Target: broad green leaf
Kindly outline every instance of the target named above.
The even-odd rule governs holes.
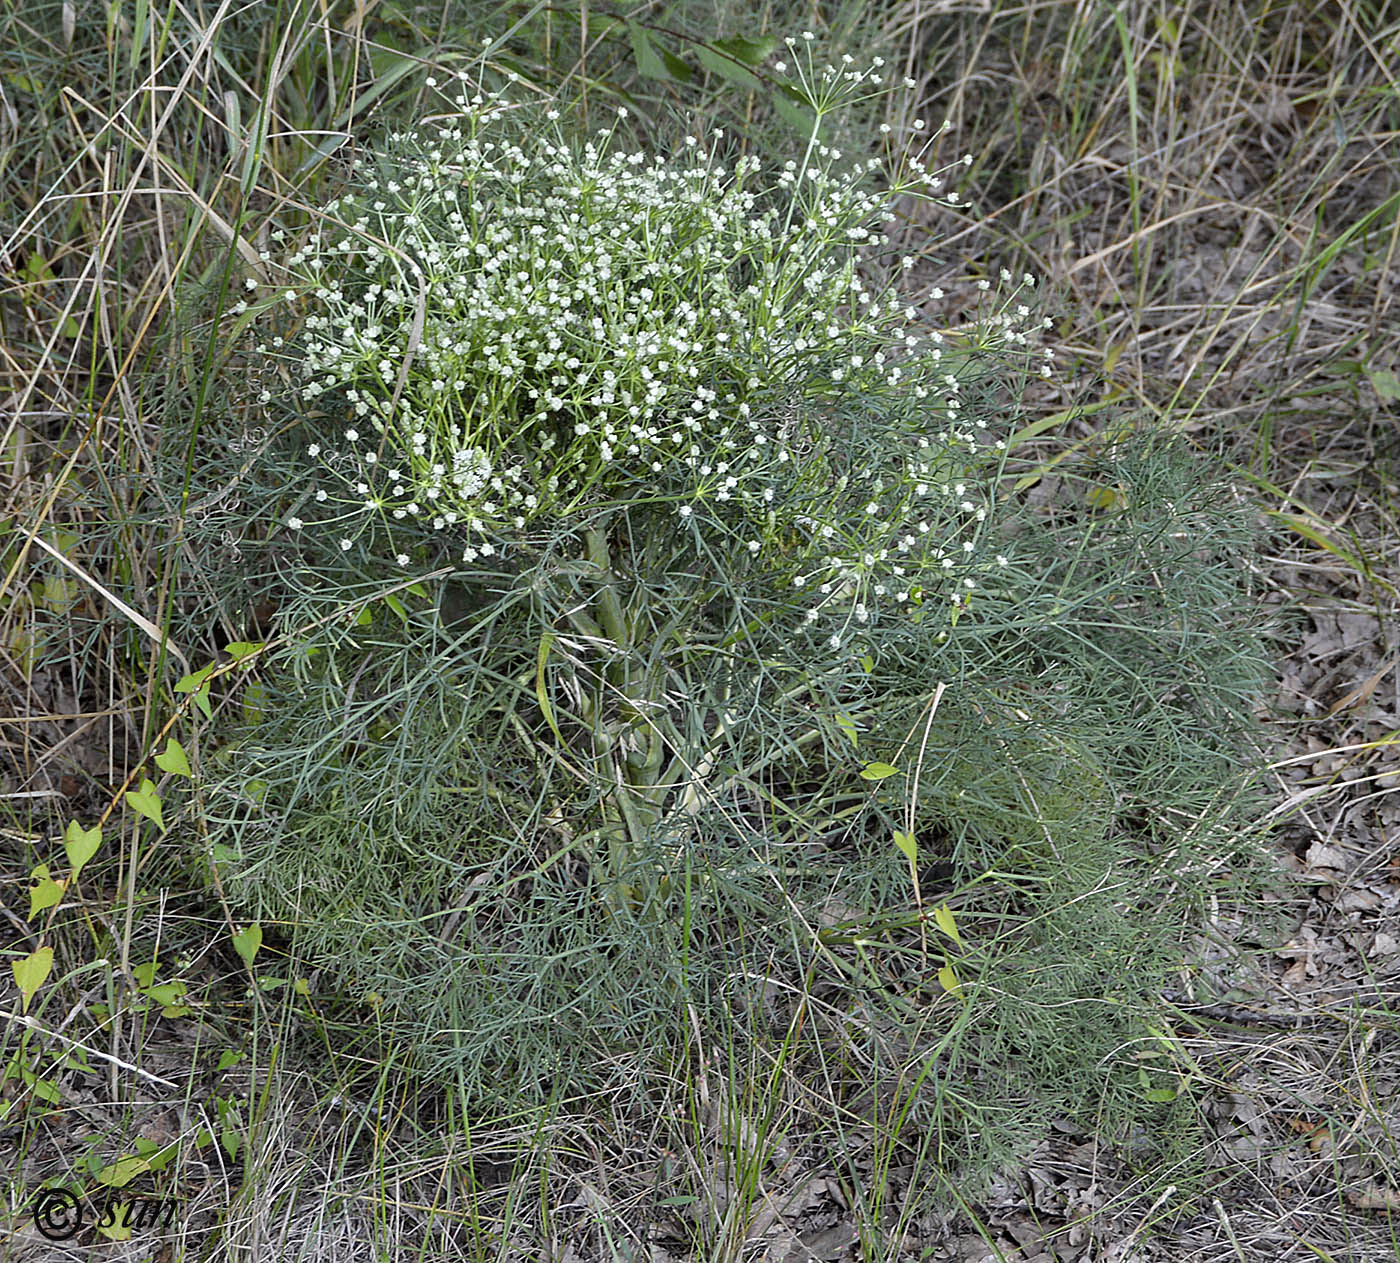
[[[151,986],[146,989],[146,994],[159,1004],[168,1006],[177,1004],[185,996],[187,989],[184,982],[177,980],[173,982]]]
[[[167,742],[166,750],[156,755],[154,761],[161,770],[169,773],[192,777],[192,771],[185,751],[180,743],[171,736]]]
[[[12,962],[12,971],[21,994],[21,1011],[26,1012],[31,999],[48,977],[52,967],[54,954],[52,947],[41,947],[22,960]]]
[[[18,1076],[37,1098],[51,1104],[58,1105],[62,1103],[62,1096],[55,1083],[40,1076],[15,1057],[7,1068],[5,1078]]]
[[[46,863],[41,863],[32,870],[31,875],[34,884],[30,888],[30,896],[31,904],[28,919],[32,920],[40,912],[57,905],[61,900],[67,883],[56,881],[51,877]]]
[[[38,606],[56,613],[68,613],[76,603],[80,594],[75,581],[62,576],[51,576],[44,579],[37,587],[30,587],[31,597]]]
[[[408,611],[401,601],[395,596],[391,594],[386,594],[384,598],[385,603],[399,618],[402,624],[406,627],[408,623]]]
[[[29,255],[24,268],[24,277],[28,283],[33,284],[46,282],[54,280],[55,276],[50,266],[36,250]],[[15,76],[8,76],[13,80]]]
[[[917,843],[913,834],[897,830],[893,834],[893,840],[896,845],[912,865],[917,864]]]
[[[181,678],[173,687],[176,693],[192,693],[196,703],[207,718],[212,719],[209,679],[215,664],[210,664]]]
[[[877,761],[866,765],[860,772],[861,777],[869,781],[879,781],[898,774],[898,769],[887,763]]]
[[[1386,369],[1379,369],[1373,370],[1367,369],[1367,375],[1377,394],[1383,399],[1389,401],[1400,401],[1400,377],[1393,371]]]
[[[75,820],[71,820],[65,833],[65,850],[71,870],[70,879],[76,878],[81,869],[93,858],[99,848],[102,838],[102,832],[99,826],[87,831]]]
[[[180,1144],[178,1140],[169,1143],[163,1149],[158,1142],[138,1135],[132,1143],[140,1155],[147,1159],[150,1171],[162,1171],[178,1155]]]
[[[762,86],[760,80],[737,58],[727,50],[720,50],[720,42],[713,45],[697,45],[694,51],[701,64],[719,76],[747,90],[760,90]]]
[[[691,67],[678,56],[665,48],[660,48],[660,55],[666,67],[672,78],[681,83],[689,83],[693,78],[694,73]]]
[[[240,1112],[235,1101],[216,1096],[216,1109],[218,1114],[220,1130],[220,1142],[231,1160],[235,1159],[242,1139],[237,1130],[241,1120]]]
[[[818,128],[818,121],[814,113],[806,106],[795,102],[787,92],[780,91],[773,96],[773,103],[780,118],[791,127],[796,134],[804,138],[811,137]]]
[[[174,691],[178,693],[193,693],[205,686],[214,668],[212,663],[192,673],[186,675],[174,684]]]
[[[628,22],[627,27],[638,72],[645,77],[655,79],[668,80],[672,79],[664,61],[658,54],[646,30],[634,22]]]
[[[776,38],[772,36],[763,36],[754,41],[738,35],[713,42],[713,47],[750,66],[757,66],[773,53],[777,43]]]
[[[961,983],[951,966],[945,965],[939,969],[937,976],[939,983],[945,990],[961,997]]]
[[[263,934],[260,923],[255,922],[233,936],[233,946],[247,967],[252,968],[254,959],[262,944]]]
[[[139,1176],[148,1172],[151,1168],[149,1158],[141,1155],[125,1155],[114,1162],[100,1169],[96,1176],[98,1182],[113,1188],[121,1188]]]
[[[124,796],[129,805],[142,815],[154,821],[161,830],[165,830],[162,813],[162,803],[154,784],[149,778],[143,777],[139,789],[135,790],[128,789]]]
[[[266,712],[268,696],[266,686],[255,680],[248,685],[243,694],[241,701],[241,709],[245,721],[249,723],[260,722]]]
[[[235,662],[239,662],[264,647],[264,642],[245,642],[237,641],[227,644],[226,650]]]
[[[854,748],[858,748],[858,728],[854,720],[844,712],[838,712],[835,718],[836,725],[850,740]]]
[[[354,619],[355,626],[365,627],[371,625],[373,618],[372,612],[367,604],[359,610]]]
[[[964,946],[957,928],[954,914],[946,903],[934,911],[935,924],[961,948]]]

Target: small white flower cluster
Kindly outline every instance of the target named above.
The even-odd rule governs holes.
[[[469,562],[539,524],[618,502],[671,503],[686,530],[717,524],[749,555],[814,590],[808,623],[868,624],[880,604],[919,605],[937,588],[958,603],[972,586],[973,535],[988,510],[955,474],[979,446],[985,419],[963,422],[957,371],[945,371],[943,341],[894,290],[873,291],[860,264],[888,241],[878,229],[893,193],[929,193],[938,178],[916,162],[913,177],[880,194],[868,190],[876,161],[839,170],[840,154],[812,140],[802,164],[790,163],[764,188],[752,157],[725,169],[692,137],[679,161],[640,152],[610,152],[610,129],[579,147],[566,143],[552,114],[547,128],[507,135],[508,102],[461,93],[445,123],[393,139],[399,151],[333,205],[287,262],[286,301],[310,304],[295,345],[258,348],[293,359],[304,401],[343,419],[343,448],[309,450],[352,494],[315,492],[354,516],[420,520],[459,535]],[[908,403],[906,452],[892,463],[836,475],[819,424],[791,424],[791,402],[844,396],[897,395]],[[834,67],[819,75],[806,56],[798,79],[833,100],[880,77]],[[990,331],[993,342],[1026,338],[1025,306]],[[949,505],[968,526],[955,540],[945,530]],[[854,496],[864,511],[836,511]]]

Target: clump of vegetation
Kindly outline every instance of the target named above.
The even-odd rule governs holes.
[[[1397,104],[1379,5],[1196,7],[1188,19],[1114,5],[763,8],[678,2],[623,14],[602,6],[390,5],[152,6],[37,0],[0,15],[5,459],[8,515],[0,530],[7,942],[0,1123],[11,1170],[5,1231],[33,1240],[46,1194],[66,1184],[95,1208],[133,1171],[179,1200],[216,1165],[226,1186],[178,1226],[180,1247],[326,1255],[343,1239],[443,1258],[662,1250],[718,1261],[834,1218],[872,1259],[953,1248],[911,1209],[934,1159],[955,1171],[997,1142],[1027,1146],[1052,1112],[1099,1141],[1091,1191],[1033,1183],[1040,1227],[1071,1218],[1109,1251],[1170,1231],[1167,1253],[1277,1251],[1278,1207],[1258,1202],[1261,1173],[1336,1213],[1309,1216],[1309,1244],[1334,1256],[1365,1254],[1396,1176],[1372,1071],[1393,1020],[1383,984],[1337,1012],[1333,972],[1362,957],[1309,950],[1277,988],[1278,957],[1365,912],[1364,869],[1260,903],[1241,885],[1235,730],[1257,674],[1256,633],[1235,611],[1302,597],[1317,634],[1282,653],[1279,844],[1302,855],[1335,826],[1384,842],[1385,618],[1368,644],[1356,601],[1383,614],[1393,513],[1385,422],[1397,393],[1391,328]],[[862,195],[900,184],[900,146],[924,140],[912,99],[865,78],[859,108],[813,123],[808,88],[845,92],[852,63],[827,76],[766,32],[814,23],[832,57],[880,53],[920,77],[918,107],[952,119],[929,165],[969,151],[976,209],[895,202],[890,244],[855,251],[872,296],[891,273],[956,366],[962,410],[1009,450],[970,472],[979,572],[946,642],[917,632],[843,679],[828,673],[837,621],[760,664],[785,682],[799,653],[818,684],[784,693],[773,749],[756,759],[758,726],[728,747],[720,693],[698,694],[694,812],[648,772],[606,785],[598,753],[612,724],[622,760],[647,727],[587,713],[608,635],[587,533],[595,520],[616,570],[679,520],[639,507],[650,472],[588,484],[518,528],[470,497],[434,532],[407,429],[399,465],[325,467],[354,419],[343,390],[304,400],[314,318],[347,314],[308,292],[268,313],[316,222],[335,241],[371,180],[408,173],[418,141],[366,146],[367,137],[455,114],[456,68],[481,78],[486,141],[610,160],[641,147],[784,210],[783,161],[889,159],[857,181]],[[1025,395],[1005,358],[968,356],[976,282],[1002,266],[1047,278],[1058,371]],[[774,564],[785,554],[715,493],[702,529]],[[713,637],[723,593],[653,651],[659,680]],[[1322,1052],[1280,1077],[1268,1028],[1282,1005]],[[711,677],[702,661],[635,708],[672,724]],[[1221,467],[1286,534],[1256,559]],[[1212,459],[1118,428],[1112,407],[1130,399]],[[536,621],[487,613],[533,567],[545,585]],[[1345,1117],[1346,1157],[1285,1125],[1305,1099],[1312,1118]],[[362,249],[326,265],[344,290],[397,275]],[[401,397],[435,402],[411,316]],[[401,1035],[469,1100],[406,1081]],[[629,601],[666,571],[661,551],[615,585]],[[254,320],[298,357],[237,353]],[[804,384],[814,439],[860,401],[830,408]],[[704,569],[679,545],[663,604]],[[185,1120],[177,1136],[149,1140],[151,1111]],[[777,636],[729,649],[736,675]],[[909,630],[882,605],[868,640]],[[705,491],[674,462],[667,493]],[[597,1088],[619,1088],[610,1117],[591,1109]],[[963,1181],[964,1231],[984,1213]],[[550,459],[519,441],[505,465]]]
[[[765,178],[761,164],[690,145],[679,159],[624,150],[611,131],[571,139],[555,118],[461,87],[439,127],[393,138],[326,215],[284,246],[287,283],[261,302],[257,355],[288,363],[286,384],[263,398],[286,433],[240,488],[273,529],[261,544],[278,628],[208,801],[225,887],[249,917],[276,923],[476,1109],[544,1108],[562,1093],[653,1101],[685,1061],[690,1034],[767,1049],[829,1082],[839,1117],[807,1104],[811,1145],[833,1147],[875,1079],[896,1087],[941,1169],[986,1170],[1050,1115],[1145,1098],[1114,1065],[1177,955],[1177,920],[1143,910],[1189,904],[1208,877],[1183,882],[1198,849],[1221,836],[1239,778],[1229,761],[1261,663],[1236,560],[1249,535],[1201,467],[1159,436],[1124,433],[1064,474],[1087,487],[1053,516],[1009,498],[1020,393],[1045,364],[1028,276],[962,335],[935,327],[936,309],[901,293],[879,227],[891,194],[936,196],[940,177],[907,160],[881,187],[876,167],[843,168],[816,128],[877,71],[817,70],[796,46],[814,126],[804,159]]]

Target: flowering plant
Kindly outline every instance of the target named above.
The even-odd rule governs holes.
[[[841,155],[812,138],[802,163],[789,162],[766,187],[756,158],[726,167],[692,135],[682,162],[619,148],[613,128],[572,147],[560,132],[558,111],[512,139],[515,106],[461,90],[447,116],[424,134],[394,136],[395,151],[327,210],[324,222],[288,260],[288,301],[311,306],[294,349],[302,399],[346,418],[336,439],[307,449],[330,475],[315,499],[336,509],[344,549],[371,523],[418,522],[457,541],[467,565],[512,545],[527,550],[562,524],[582,524],[608,509],[665,506],[674,525],[730,555],[749,555],[811,597],[801,615],[836,646],[883,608],[964,602],[977,583],[976,537],[988,505],[968,469],[982,450],[986,418],[965,421],[960,391],[971,366],[892,284],[875,284],[892,194],[938,195],[942,179],[912,157],[885,193],[868,187],[879,160],[840,169]],[[803,77],[820,115],[847,101],[876,72],[815,71],[809,60]],[[1010,305],[978,333],[981,350],[1026,339],[1030,308]],[[856,442],[832,431],[838,399],[885,400]]]
[[[944,1088],[965,1064],[998,1107],[966,1112],[977,1142],[1013,1088],[1038,1108],[1094,1080],[1078,1071],[1128,1039],[1132,997],[1170,950],[1146,935],[1135,905],[1159,890],[1119,840],[1119,793],[1153,822],[1210,816],[1230,720],[1255,673],[1250,639],[1234,616],[1228,505],[1206,478],[1115,448],[1103,471],[1061,461],[1051,507],[993,505],[994,480],[1026,457],[1003,449],[1020,355],[1035,356],[1027,277],[977,329],[939,330],[930,294],[908,294],[883,232],[891,195],[953,198],[915,158],[852,166],[820,139],[823,114],[875,87],[872,71],[814,67],[805,41],[790,52],[812,125],[801,159],[768,174],[751,158],[725,164],[722,135],[691,141],[671,160],[627,148],[622,125],[572,142],[559,119],[463,88],[435,119],[369,162],[285,259],[290,333],[262,344],[292,367],[296,473],[254,466],[267,516],[288,526],[265,540],[285,626],[313,631],[268,655],[260,709],[237,739],[237,770],[210,803],[238,844],[222,872],[227,890],[261,915],[295,922],[302,947],[387,1004],[383,1012],[475,1093],[549,1096],[560,1068],[596,1086],[673,1035],[679,998],[722,1028],[739,978],[822,990],[810,1012],[815,1066],[830,1066],[825,1039],[884,1045],[887,1019],[927,1047],[926,1022],[977,1007],[978,1023],[946,1017],[950,1071],[928,1080],[928,1117],[945,1126]],[[931,901],[910,911],[944,866],[960,884],[958,963],[926,1011]],[[1113,955],[1112,1008],[1084,1003]],[[873,995],[890,1004],[856,1036],[846,1028]],[[852,1098],[868,1090],[862,1053],[852,1056]],[[850,1003],[827,1002],[846,982],[862,984]],[[1062,1075],[1065,1047],[1090,1050]]]

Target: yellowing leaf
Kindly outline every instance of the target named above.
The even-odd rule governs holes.
[[[850,740],[853,746],[858,748],[858,729],[854,720],[843,712],[836,714],[835,721],[837,726]]]
[[[126,1155],[109,1165],[104,1167],[97,1172],[96,1179],[101,1183],[114,1188],[122,1188],[134,1179],[150,1170],[150,1160],[146,1157],[138,1155]]]
[[[896,845],[912,865],[917,863],[917,844],[913,834],[896,830],[893,834],[893,840]]]
[[[71,820],[65,833],[65,850],[71,870],[70,880],[76,878],[81,869],[96,854],[102,839],[101,827],[96,827],[90,830],[84,830],[76,820]]]
[[[192,771],[185,751],[178,741],[172,737],[168,739],[165,751],[156,755],[154,761],[161,770],[169,773],[192,777]]]
[[[47,864],[41,863],[33,869],[31,876],[34,882],[30,889],[31,904],[28,919],[32,920],[40,912],[57,905],[61,900],[67,883],[54,880],[50,875]]]
[[[22,960],[12,962],[12,971],[21,994],[21,1011],[27,1012],[28,1005],[33,996],[46,980],[52,968],[54,954],[52,947],[41,947]]]
[[[945,965],[938,970],[938,980],[945,990],[961,997],[961,983],[951,966]]]

